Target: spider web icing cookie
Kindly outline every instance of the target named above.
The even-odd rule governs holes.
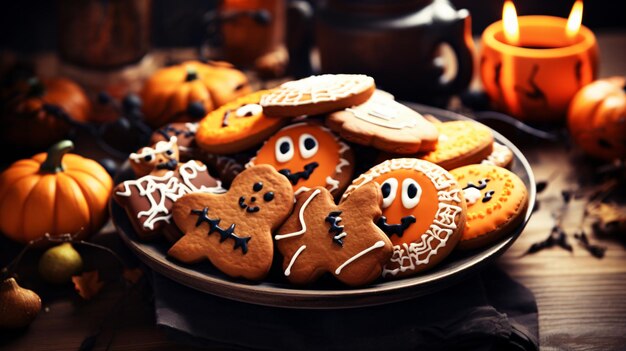
[[[459,240],[465,224],[465,214],[466,206],[461,189],[452,175],[442,168],[429,162],[417,159],[404,158],[388,160],[374,167],[353,181],[344,194],[342,201],[348,201],[355,190],[371,182],[375,182],[380,186],[383,197],[382,214],[377,224],[387,234],[394,245],[394,254],[382,271],[383,277],[400,277],[413,275],[431,268],[440,262],[452,252]]]
[[[314,76],[284,83],[278,88],[273,90],[262,97],[260,103],[263,107],[264,113],[270,116],[285,117],[293,117],[303,115],[313,115],[327,113],[361,104],[368,100],[375,90],[374,79],[366,75],[332,74]]]

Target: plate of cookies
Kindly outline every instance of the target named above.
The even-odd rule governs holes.
[[[313,76],[240,97],[216,109],[197,122],[171,122],[153,133],[151,144],[132,153],[119,172],[110,205],[112,219],[123,240],[142,261],[157,272],[184,285],[218,296],[255,304],[292,308],[349,308],[392,303],[431,293],[469,277],[504,252],[519,236],[530,217],[535,199],[535,184],[531,168],[521,152],[510,141],[488,127],[456,113],[431,107],[395,101],[393,96],[376,88],[373,78],[362,75],[341,74]]]

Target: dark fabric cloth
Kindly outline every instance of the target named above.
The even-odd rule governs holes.
[[[370,307],[334,310],[309,310],[276,308],[238,302],[206,294],[176,283],[155,273],[153,277],[157,325],[166,330],[171,338],[182,343],[198,346],[238,349],[279,350],[417,350],[536,350],[538,346],[538,323],[536,302],[532,293],[527,289],[496,268],[488,268],[479,275],[444,290],[425,296],[402,302]]]

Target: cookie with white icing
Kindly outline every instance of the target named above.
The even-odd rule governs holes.
[[[492,153],[488,157],[481,161],[481,164],[496,166],[510,169],[513,161],[513,152],[506,146],[494,141]]]
[[[394,278],[413,275],[434,267],[451,253],[459,241],[464,228],[466,207],[461,188],[453,176],[444,169],[432,163],[418,159],[402,158],[388,160],[374,167],[354,180],[343,196],[342,201],[349,201],[356,191],[367,184],[377,184],[380,188],[383,196],[382,207],[382,214],[377,224],[389,237],[394,246],[393,256],[383,269],[383,277]]]
[[[245,170],[236,177],[228,191],[222,194],[196,193],[184,196],[175,203],[173,209],[173,217],[177,226],[185,234],[168,250],[168,255],[185,263],[195,263],[208,259],[217,268],[229,276],[257,280],[263,279],[269,271],[272,263],[274,250],[272,232],[277,229],[290,214],[294,203],[294,195],[290,182],[269,165],[259,165]]]
[[[113,193],[114,200],[124,208],[139,238],[143,240],[153,239],[163,234],[169,239],[177,239],[179,235],[171,220],[171,210],[174,203],[186,194],[197,192],[223,192],[220,182],[212,177],[207,171],[206,166],[196,161],[189,161],[183,164],[179,164],[174,170],[167,170],[158,174],[149,174],[137,179],[124,181],[116,187]]]
[[[440,134],[435,126],[416,111],[394,100],[393,96],[377,89],[372,96],[365,103],[332,113],[327,117],[325,123],[332,130],[340,134],[342,138],[354,143],[372,147],[395,154],[411,154],[421,151],[428,151],[433,150]]]
[[[262,96],[260,103],[266,115],[278,117],[294,117],[304,115],[312,115],[323,114],[362,104],[369,99],[375,89],[374,79],[366,75],[350,74],[327,74],[316,76],[312,76],[298,80],[288,82]]]
[[[268,139],[248,165],[268,164],[272,166],[290,180],[296,195],[317,186],[325,187],[335,196],[339,196],[350,182],[354,168],[354,157],[351,148],[325,127],[317,123],[311,122],[304,122],[287,126]]]
[[[277,248],[283,256],[283,273],[291,283],[304,284],[313,282],[326,273],[332,274],[336,279],[350,286],[357,286],[367,284],[380,277],[383,266],[390,258],[393,250],[390,240],[374,223],[381,215],[380,205],[382,198],[380,190],[376,184],[372,183],[357,189],[348,199],[338,206],[334,202],[333,198],[326,188],[316,187],[303,193],[298,196],[294,211],[274,236]]]
[[[463,190],[467,208],[466,225],[457,249],[465,250],[478,248],[486,246],[500,239],[504,234],[509,233],[523,222],[528,204],[528,194],[525,184],[518,176],[506,169],[497,166],[485,165],[469,165],[455,169],[450,172],[457,180]]]

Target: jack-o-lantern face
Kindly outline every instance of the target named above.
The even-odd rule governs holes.
[[[296,194],[316,186],[321,186],[325,187],[335,194],[344,189],[350,177],[352,155],[348,146],[342,142],[331,132],[323,126],[312,123],[300,123],[283,128],[268,140],[249,164],[269,164],[290,180]]]
[[[409,243],[416,240],[428,229],[434,218],[438,208],[437,203],[437,191],[430,180],[420,172],[400,169],[382,175],[374,179],[380,185],[383,196],[383,213],[384,219],[379,220],[379,225],[387,233],[394,244]]]
[[[129,157],[131,167],[138,179],[139,178],[152,173],[159,175],[166,172],[176,170],[178,166],[179,156],[179,150],[177,144],[177,137],[173,136],[167,141],[160,141],[155,144],[154,147],[146,147],[142,148],[136,153],[132,153]]]

